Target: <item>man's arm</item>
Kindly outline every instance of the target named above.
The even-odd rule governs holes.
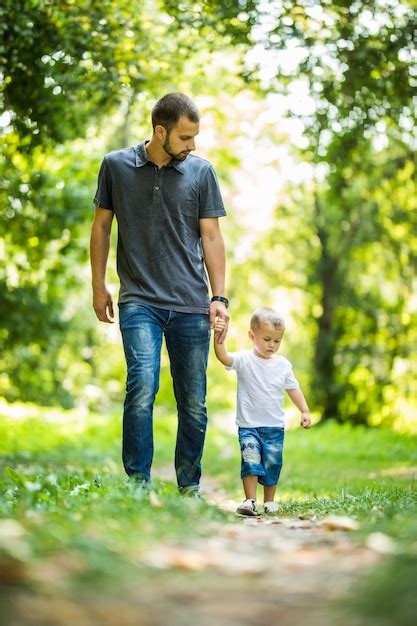
[[[225,284],[225,249],[223,237],[220,229],[218,217],[214,218],[204,218],[199,221],[204,260],[206,266],[212,293],[214,295],[224,296]],[[219,317],[225,321],[225,326],[218,338],[218,342],[222,343],[226,337],[229,318],[225,304],[219,301],[211,302],[210,309],[210,325],[213,329],[216,317]]]
[[[105,322],[110,323],[114,322],[114,317],[113,304],[110,292],[106,289],[105,279],[107,263],[110,247],[110,238],[113,216],[113,212],[109,210],[97,207],[95,213],[92,229],[90,243],[90,257],[92,273],[93,305],[94,310],[99,320]]]

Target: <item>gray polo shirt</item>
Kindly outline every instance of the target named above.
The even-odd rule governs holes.
[[[112,152],[105,156],[100,168],[97,191],[94,200],[95,205],[114,212],[118,222],[117,268],[121,284],[119,303],[135,301],[170,310],[193,313],[207,313],[209,309],[208,287],[200,237],[199,220],[226,215],[216,175],[210,163],[199,157],[190,154],[183,162],[174,160],[160,169],[148,159],[144,142],[136,146]]]

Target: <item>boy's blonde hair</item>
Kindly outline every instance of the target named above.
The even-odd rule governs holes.
[[[267,323],[271,325],[276,329],[281,328],[285,328],[285,320],[278,312],[271,308],[267,307],[262,307],[257,309],[256,309],[252,315],[250,322],[250,327],[252,331],[258,330],[262,323]]]

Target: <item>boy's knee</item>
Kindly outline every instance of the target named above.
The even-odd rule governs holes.
[[[242,458],[244,462],[251,464],[257,464],[257,465],[261,463],[261,455],[259,450],[255,444],[251,443],[242,443],[241,450]]]

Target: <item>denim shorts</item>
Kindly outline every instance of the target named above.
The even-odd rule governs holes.
[[[257,475],[260,484],[267,486],[277,485],[282,466],[283,449],[284,439],[284,428],[278,427],[266,427],[250,428],[238,427],[238,434],[241,451],[241,478],[250,475]]]

